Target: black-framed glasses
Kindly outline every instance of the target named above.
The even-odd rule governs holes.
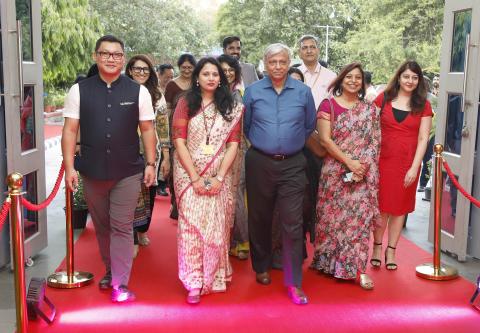
[[[95,53],[103,60],[108,60],[111,56],[114,60],[118,60],[117,61],[122,59],[124,55],[124,53],[120,52],[113,52],[113,53],[105,51],[99,51]]]
[[[150,71],[149,67],[141,67],[135,66],[131,68],[134,73],[137,74],[141,74],[143,72],[145,74],[149,74],[150,72]]]

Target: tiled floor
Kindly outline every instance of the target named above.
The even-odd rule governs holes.
[[[26,280],[29,281],[32,276],[45,277],[54,271],[65,255],[65,237],[64,214],[63,210],[64,202],[64,193],[60,191],[48,209],[48,234],[49,244],[47,248],[37,255],[34,259],[34,265],[26,269]],[[15,310],[13,279],[13,275],[9,267],[5,267],[0,270],[0,333],[10,333],[14,331],[15,327]],[[430,207],[428,202],[422,201],[423,194],[417,194],[417,210],[409,216],[407,226],[403,235],[430,253],[433,249],[427,238],[428,229],[429,211]],[[60,145],[51,145],[46,151],[46,167],[47,181],[47,193],[52,188],[56,178],[61,161],[61,154]],[[442,259],[445,263],[457,267],[461,275],[472,282],[475,281],[480,271],[480,260],[472,258],[468,258],[466,262],[461,263],[445,254],[443,254]]]

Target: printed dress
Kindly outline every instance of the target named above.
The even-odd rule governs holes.
[[[178,253],[179,277],[187,290],[202,288],[202,294],[226,291],[226,282],[231,280],[232,271],[228,256],[231,229],[233,224],[234,201],[232,188],[233,184],[232,171],[232,166],[225,176],[222,187],[219,193],[215,195],[198,195],[194,191],[189,177],[175,152],[173,168],[173,176],[179,214],[177,235]],[[213,177],[221,165],[226,149],[226,142],[240,142],[240,121],[243,111],[243,107],[240,103],[232,111],[233,119],[229,122],[225,120],[218,114],[210,132],[209,143],[214,146],[213,152],[210,156],[205,154],[202,148],[206,141],[207,135],[202,114],[211,119],[215,116],[215,107],[212,103],[189,120],[187,115],[188,111],[187,103],[184,99],[180,99],[176,107],[173,126],[174,130],[173,138],[187,138],[186,145],[198,174],[202,177]]]
[[[373,227],[380,217],[378,207],[378,159],[380,144],[380,129],[379,118],[373,105],[360,102],[350,109],[343,108],[332,98],[332,104],[335,111],[335,118],[332,130],[332,138],[339,149],[351,157],[368,165],[369,169],[362,181],[347,183],[342,180],[342,175],[349,171],[346,166],[329,155],[325,157],[319,182],[317,208],[317,221],[314,248],[314,257],[310,268],[344,279],[355,279],[358,272],[363,273],[366,269],[368,254],[370,234]],[[325,119],[330,119],[330,108],[328,100],[324,100],[320,106],[318,116]]]

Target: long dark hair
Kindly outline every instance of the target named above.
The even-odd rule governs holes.
[[[385,102],[391,101],[397,97],[400,89],[400,85],[399,82],[401,74],[407,70],[410,70],[419,76],[418,84],[416,88],[412,93],[410,100],[410,104],[411,110],[413,114],[417,114],[422,112],[425,106],[427,99],[427,88],[423,74],[422,69],[416,61],[407,60],[397,70],[395,74],[389,82],[387,86],[384,91],[384,96]]]
[[[365,80],[365,75],[362,66],[359,62],[353,62],[343,67],[338,75],[334,81],[329,85],[328,90],[335,96],[340,96],[343,92],[342,83],[347,74],[356,68],[360,70],[362,77],[362,87],[358,93],[358,96],[361,101],[364,98],[366,93]]]
[[[231,94],[226,77],[220,65],[216,59],[212,57],[203,57],[196,65],[192,74],[191,88],[187,93],[185,97],[189,108],[189,117],[192,118],[198,111],[201,107],[202,98],[201,89],[197,82],[200,72],[206,64],[211,64],[217,67],[220,77],[220,86],[217,87],[214,94],[214,102],[217,109],[225,120],[229,121],[233,120],[230,116],[232,108],[234,107],[234,100]]]
[[[235,70],[235,81],[234,81],[232,86],[234,86],[238,84],[242,81],[241,72],[241,67],[239,61],[234,57],[225,54],[221,55],[217,58],[217,59],[220,64],[224,62],[225,63]]]
[[[131,58],[127,63],[125,73],[129,78],[133,79],[133,77],[130,72],[131,72],[134,65],[136,61],[140,60],[144,62],[148,65],[150,71],[149,76],[147,80],[144,85],[148,90],[151,96],[152,100],[152,105],[155,107],[158,101],[161,99],[162,95],[158,87],[158,79],[153,65],[149,58],[145,55],[141,54],[140,55],[136,55]]]

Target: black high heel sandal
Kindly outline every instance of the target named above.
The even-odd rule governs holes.
[[[377,268],[381,266],[381,260],[382,259],[372,258],[370,259],[370,263],[372,266]],[[380,246],[383,244],[381,243],[375,243],[374,241],[374,247],[376,246]],[[372,257],[373,257],[373,250],[372,252]]]
[[[387,262],[387,252],[388,248],[393,249],[395,252],[396,248],[397,247],[393,247],[389,245],[388,244],[387,249],[385,252],[385,261],[386,269],[389,270],[396,270],[398,267],[396,263],[392,262]]]

